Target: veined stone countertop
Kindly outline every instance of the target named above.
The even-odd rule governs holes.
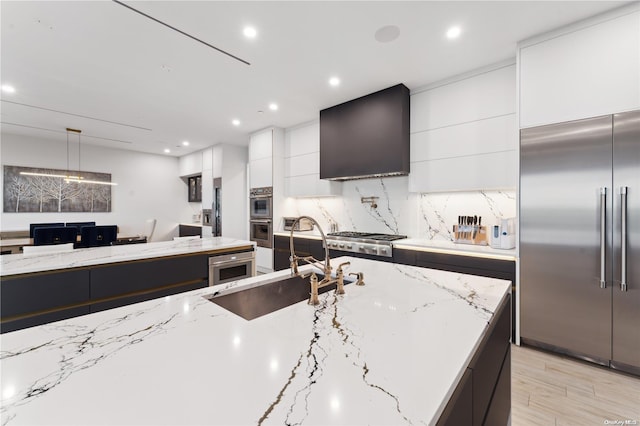
[[[251,286],[268,278],[289,275],[287,270],[119,308],[1,335],[1,425],[94,425],[197,425],[302,424],[307,425],[414,424],[435,424],[511,285],[508,281],[348,257],[333,259],[334,266],[348,260],[347,272],[364,272],[365,286],[346,285],[346,295],[336,296],[333,290],[320,296],[320,304],[312,307],[304,301],[248,322],[201,297],[219,291],[223,293]]]
[[[391,242],[394,248],[414,250],[440,253],[456,255],[460,255],[489,258],[504,260],[516,260],[516,249],[498,249],[486,246],[463,244],[458,244],[451,241],[414,238],[407,238]],[[298,238],[321,239],[319,232],[315,231],[294,231],[294,237]],[[276,231],[274,235],[289,237],[290,235],[289,231]]]
[[[229,250],[245,246],[254,246],[253,242],[223,237],[208,237],[197,239],[191,239],[123,245],[77,249],[67,252],[40,254],[13,254],[0,256],[0,276],[4,276],[64,269],[152,258],[202,252],[210,252],[222,250]]]

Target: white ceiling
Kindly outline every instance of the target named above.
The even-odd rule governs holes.
[[[389,1],[365,2],[124,1],[130,6],[247,61],[249,66],[111,1],[1,1],[1,21],[1,82],[15,87],[16,93],[2,93],[1,111],[2,133],[27,135],[31,137],[65,140],[67,127],[82,129],[82,142],[158,154],[171,147],[171,155],[181,155],[219,143],[247,144],[250,133],[271,125],[287,127],[315,119],[319,110],[402,82],[411,90],[467,71],[515,57],[516,42],[627,3],[610,1],[412,2]],[[386,25],[398,25],[401,34],[394,42],[380,43],[374,37],[375,31]],[[449,41],[444,34],[451,25],[462,26],[461,38]],[[250,24],[258,30],[258,36],[251,41],[242,35],[243,26]],[[335,75],[343,81],[338,88],[329,87],[328,78]],[[269,111],[268,103],[277,102],[279,111]],[[190,147],[177,147],[184,139],[190,141]],[[242,121],[239,127],[230,124],[234,117]]]

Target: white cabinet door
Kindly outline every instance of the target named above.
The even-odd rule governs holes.
[[[198,152],[186,155],[179,158],[179,176],[183,177],[196,175],[202,173],[203,167],[203,159],[202,152]]]
[[[341,195],[342,190],[342,182],[322,181],[319,176],[319,123],[315,122],[310,124],[287,131],[285,138],[285,195],[291,197],[307,197]]]
[[[250,188],[265,187],[272,186],[272,157],[268,157],[253,161],[250,161]]]
[[[273,250],[271,249],[261,247],[257,247],[256,256],[256,268],[258,272],[264,273],[268,273],[273,272]]]
[[[548,39],[520,48],[519,56],[520,68],[520,128],[530,127],[603,115],[640,108],[640,11],[622,16],[560,35],[550,35]]]
[[[264,131],[257,133],[251,136],[249,146],[249,160],[252,161],[260,159],[268,158],[272,157],[272,145],[273,133],[272,128]]]

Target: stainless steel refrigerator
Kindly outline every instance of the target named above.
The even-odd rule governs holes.
[[[629,112],[521,130],[520,173],[520,311],[521,337],[523,342],[571,355],[614,368],[640,375],[640,111]]]

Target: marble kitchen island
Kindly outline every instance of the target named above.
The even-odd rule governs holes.
[[[209,259],[240,252],[236,272],[244,271],[246,276],[251,276],[255,270],[252,259],[240,262],[239,258],[253,257],[255,246],[253,242],[223,237],[213,237],[137,244],[75,249],[71,251],[49,253],[4,255],[0,257],[0,294],[0,332],[4,333],[125,305],[209,286]]]
[[[459,393],[460,386],[495,326],[497,315],[508,309],[510,282],[501,280],[354,258],[332,259],[334,267],[344,261],[351,261],[345,272],[364,272],[365,286],[346,285],[346,295],[338,296],[332,291],[320,295],[320,304],[312,307],[304,301],[255,319],[248,321],[201,297],[217,291],[223,293],[255,285],[266,278],[261,276],[171,296],[1,335],[1,425],[92,425],[190,425],[307,424],[311,425],[412,424],[436,424],[452,395]],[[508,329],[503,342],[508,363]],[[269,276],[287,276],[289,271],[279,271]]]

